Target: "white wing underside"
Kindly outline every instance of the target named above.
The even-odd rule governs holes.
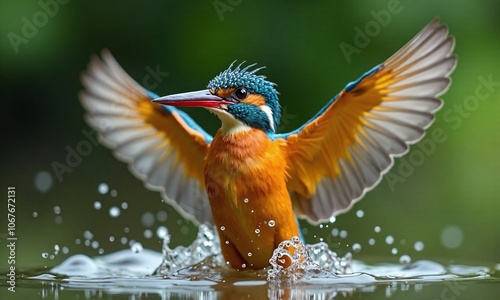
[[[113,150],[114,154],[120,159],[128,163],[132,173],[145,182],[148,188],[162,192],[164,200],[175,207],[182,215],[196,223],[213,223],[207,195],[205,191],[201,186],[198,179],[187,176],[183,166],[179,161],[177,152],[171,144],[168,136],[146,120],[143,111],[139,108],[141,101],[151,102],[147,91],[132,79],[118,64],[108,51],[103,51],[103,61],[97,57],[92,58],[88,71],[81,77],[87,91],[81,93],[80,99],[87,111],[86,119],[89,124],[99,132],[101,141]]]
[[[311,205],[308,209],[313,214],[306,216],[314,222],[328,220],[332,215],[336,215],[350,209],[352,205],[361,199],[365,193],[375,187],[394,162],[394,157],[399,157],[408,152],[410,144],[414,144],[423,138],[425,131],[434,120],[434,113],[442,106],[442,102],[438,97],[445,92],[452,80],[448,77],[456,65],[456,57],[452,55],[455,40],[448,35],[448,29],[436,19],[399,51],[380,66],[376,73],[391,70],[394,83],[385,88],[385,95],[381,104],[364,115],[363,126],[356,136],[356,143],[348,148],[351,158],[340,158],[339,163],[342,175],[335,178],[324,177],[317,185],[316,192],[309,201],[298,201],[299,205]],[[376,85],[384,85],[383,80]]]

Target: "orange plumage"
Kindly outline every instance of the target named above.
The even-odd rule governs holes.
[[[205,182],[215,223],[218,230],[224,256],[233,268],[241,268],[245,266],[251,268],[262,268],[268,265],[273,251],[281,241],[299,235],[298,229],[286,185],[286,165],[285,156],[280,147],[280,142],[270,140],[262,130],[253,129],[247,132],[225,135],[219,129],[212,142],[205,162]]]

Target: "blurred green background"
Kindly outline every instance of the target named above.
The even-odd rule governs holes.
[[[161,242],[155,233],[159,226],[166,226],[172,235],[172,245],[189,244],[196,236],[196,228],[161,201],[160,194],[147,190],[105,146],[98,145],[59,181],[53,169],[54,162],[64,164],[69,151],[87,139],[81,131],[90,130],[83,120],[83,110],[78,100],[81,73],[86,67],[90,57],[108,47],[127,72],[140,83],[156,68],[169,74],[149,83],[152,90],[161,95],[204,88],[209,80],[237,59],[268,66],[261,73],[277,84],[287,116],[282,131],[293,130],[311,117],[347,83],[390,56],[436,16],[449,26],[457,41],[456,50],[459,60],[451,88],[443,97],[445,104],[425,139],[426,150],[416,144],[410,154],[399,160],[386,178],[348,213],[337,217],[335,222],[321,228],[303,223],[308,243],[326,240],[341,255],[351,250],[354,243],[360,243],[362,250],[353,257],[372,262],[398,262],[401,255],[408,254],[413,259],[431,259],[446,264],[494,264],[500,262],[500,207],[498,189],[500,174],[500,128],[499,115],[500,79],[500,4],[496,1],[324,1],[315,5],[303,2],[201,1],[61,1],[50,7],[43,18],[44,7],[38,1],[4,0],[0,2],[0,86],[2,105],[0,111],[2,138],[0,176],[5,195],[8,186],[16,186],[17,267],[29,268],[54,265],[73,254],[98,255],[129,247],[130,240],[139,241],[146,248],[161,251]],[[216,117],[203,110],[189,110],[190,114],[212,134],[220,126]],[[344,43],[355,47],[357,29],[372,35],[349,56],[339,46]],[[4,234],[1,241],[0,271],[7,268]],[[37,187],[35,177],[53,179],[46,192]],[[7,203],[3,196],[0,233],[5,234],[7,227],[4,211]],[[103,195],[98,192],[100,182],[109,185],[109,192]],[[122,211],[118,217],[111,217],[109,211],[114,205]],[[89,245],[85,245],[85,230],[92,234]],[[424,250],[414,248],[417,241],[423,242]],[[375,15],[387,17],[382,25]],[[485,86],[483,81],[494,81],[496,85]],[[394,243],[385,243],[388,235],[393,237]],[[95,200],[101,203],[101,209],[94,208]],[[59,245],[60,251],[54,256],[54,246]],[[380,226],[381,232],[375,233],[374,226]]]

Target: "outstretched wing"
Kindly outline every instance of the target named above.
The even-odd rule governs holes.
[[[186,114],[172,107],[161,106],[150,101],[157,96],[142,87],[121,68],[109,51],[103,50],[101,58],[93,57],[86,72],[82,76],[82,82],[86,89],[80,95],[81,103],[87,111],[86,120],[100,135],[101,141],[111,149],[118,158],[128,163],[132,173],[145,182],[146,186],[151,189],[161,191],[165,200],[176,208],[186,217],[197,223],[213,223],[208,199],[204,185],[203,165],[205,156],[212,138]]]
[[[366,73],[359,79],[348,84],[342,92],[328,103],[317,115],[296,131],[275,136],[286,141],[283,147],[290,165],[288,186],[296,214],[316,222],[324,220],[349,208],[380,181],[381,177],[393,165],[393,158],[405,154],[408,150],[408,145],[415,143],[423,137],[425,130],[434,121],[434,112],[440,108],[443,102],[437,97],[446,90],[450,83],[449,76],[456,64],[456,58],[452,53],[454,46],[454,38],[448,35],[448,28],[435,19],[401,49],[389,59]]]

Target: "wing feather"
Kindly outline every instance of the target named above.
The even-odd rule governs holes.
[[[434,113],[442,106],[442,101],[437,97],[449,87],[451,81],[449,77],[456,64],[456,58],[452,53],[455,44],[453,37],[448,35],[448,28],[435,19],[401,49],[383,63],[366,73],[359,79],[348,84],[344,90],[327,104],[317,115],[297,130],[287,134],[276,135],[276,139],[285,139],[284,148],[289,164],[289,177],[288,186],[297,214],[314,222],[323,221],[349,208],[380,181],[382,176],[393,164],[394,157],[401,156],[408,151],[409,145],[419,141],[425,135],[425,130],[434,120]]]
[[[160,191],[167,202],[171,204],[182,214],[196,223],[213,223],[207,195],[205,191],[203,173],[203,162],[212,138],[186,114],[172,107],[162,107],[151,102],[152,93],[143,88],[124,71],[109,52],[104,50],[101,57],[93,57],[86,72],[82,76],[82,82],[86,89],[80,95],[81,103],[87,112],[86,120],[100,135],[101,141],[113,150],[114,154],[120,159],[128,163],[132,173],[145,182],[146,186],[151,189]]]

